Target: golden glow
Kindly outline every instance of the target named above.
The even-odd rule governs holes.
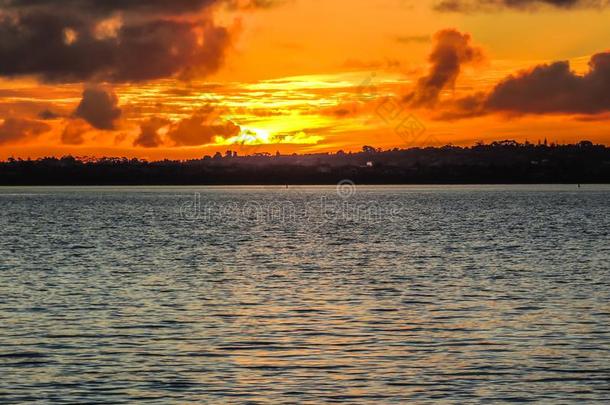
[[[309,136],[303,132],[300,132],[295,134],[283,135],[276,133],[270,133],[268,130],[255,128],[242,127],[240,134],[226,139],[220,136],[216,137],[215,145],[231,146],[232,145],[243,145],[250,146],[283,144],[296,145],[313,145],[325,139],[321,136]]]
[[[508,75],[533,66],[558,60],[570,60],[575,71],[585,74],[590,56],[608,48],[610,10],[580,10],[527,13],[516,12],[460,14],[434,12],[431,0],[416,2],[394,0],[372,1],[335,0],[313,1],[295,0],[269,9],[240,11],[230,8],[215,9],[216,23],[240,29],[218,73],[204,79],[168,79],[151,82],[113,85],[122,113],[114,131],[98,130],[81,121],[83,143],[67,144],[61,141],[66,128],[74,129],[74,112],[82,96],[82,84],[42,84],[31,78],[0,79],[0,123],[9,118],[42,120],[52,128],[48,133],[18,140],[0,137],[0,158],[54,155],[106,155],[154,158],[188,158],[223,151],[232,146],[258,146],[257,151],[308,152],[316,151],[357,150],[366,144],[385,148],[414,146],[396,131],[404,116],[415,115],[425,128],[425,137],[417,142],[423,144],[471,144],[479,140],[515,139],[521,141],[542,139],[563,142],[585,139],[610,144],[607,118],[564,114],[511,117],[492,115],[453,121],[438,119],[438,110],[402,110],[394,119],[384,116],[379,103],[386,99],[400,101],[427,71],[432,42],[425,39],[441,29],[452,27],[471,34],[474,43],[484,49],[485,63],[462,70],[455,88],[442,92],[442,101],[488,90]],[[202,147],[177,147],[168,134],[171,128],[199,113],[207,116],[201,133],[213,132],[202,138]],[[157,130],[162,143],[153,148],[135,145],[142,123],[155,117],[168,123]],[[123,25],[122,16],[116,15],[98,24],[93,33],[94,37],[113,40]],[[75,30],[68,28],[64,32],[64,43],[77,46],[79,38]],[[239,126],[239,132],[234,137],[221,130],[227,122]],[[206,41],[202,30],[200,41]]]

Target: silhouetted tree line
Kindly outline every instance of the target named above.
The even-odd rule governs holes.
[[[77,158],[70,156],[59,158],[50,157],[34,160],[10,159],[0,163],[0,184],[5,185],[200,185],[275,184],[334,184],[346,178],[361,184],[474,184],[497,183],[610,183],[610,148],[587,141],[569,145],[518,143],[514,141],[502,141],[489,144],[480,143],[471,147],[452,146],[387,150],[383,151],[366,145],[360,153],[340,152],[331,154],[287,155],[261,153],[249,156],[240,156],[233,151],[188,161],[167,160],[150,162],[138,159],[116,158]]]

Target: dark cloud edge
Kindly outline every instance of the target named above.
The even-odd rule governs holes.
[[[538,12],[546,10],[559,10],[570,11],[582,9],[593,9],[602,10],[610,7],[610,0],[438,0],[433,6],[433,10],[444,13],[463,13],[467,14],[474,13],[489,13],[509,10],[527,12]]]

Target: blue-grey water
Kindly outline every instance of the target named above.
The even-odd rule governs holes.
[[[352,187],[347,183],[337,191],[334,187],[178,188],[0,188],[0,403],[174,403],[178,404],[469,403],[533,402],[554,403],[609,403],[610,394],[610,186],[522,186]]]

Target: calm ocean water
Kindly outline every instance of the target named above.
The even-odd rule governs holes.
[[[536,402],[561,403],[610,402],[610,186],[357,187],[345,184],[338,191],[333,187],[219,188],[0,188],[0,402],[5,403],[180,403],[238,404],[249,403],[401,403]]]

